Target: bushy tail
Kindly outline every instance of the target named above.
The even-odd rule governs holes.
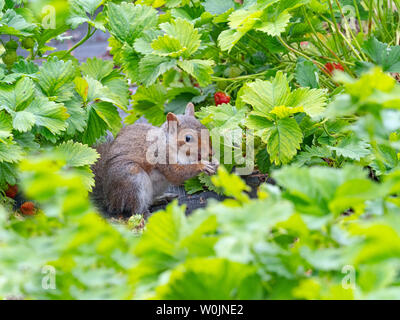
[[[102,213],[107,215],[103,187],[104,179],[106,172],[106,163],[109,155],[109,151],[110,147],[113,142],[113,137],[108,135],[107,141],[96,146],[95,147],[96,151],[100,154],[99,160],[92,166],[92,170],[95,176],[95,185],[91,193],[91,198],[95,205]]]

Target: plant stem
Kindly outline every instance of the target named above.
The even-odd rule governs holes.
[[[372,28],[372,18],[373,10],[372,6],[373,0],[370,0],[369,3],[368,7],[369,11],[368,14],[369,12],[368,19],[368,38],[372,37],[371,36]]]
[[[364,32],[362,22],[361,16],[358,8],[357,1],[355,0],[353,0],[353,4],[355,8],[356,12],[357,19],[359,24],[360,29],[360,33],[361,32],[363,36],[364,34]]]
[[[320,70],[324,73],[330,78],[331,78],[331,75],[327,71],[325,68],[324,64],[320,63],[319,61],[315,60],[298,50],[292,47],[285,42],[281,36],[279,36],[277,37],[283,46],[284,46],[290,51],[296,54],[297,55],[302,57],[312,62],[318,66]]]
[[[312,32],[314,36],[314,37],[321,46],[326,50],[332,54],[335,55],[335,53],[327,46],[323,42],[319,37],[316,31],[308,17],[307,13],[303,5],[302,10],[303,14],[306,21]],[[320,50],[321,52],[321,47]]]
[[[61,59],[65,58],[66,56],[72,52],[77,48],[80,46],[93,36],[96,31],[96,28],[92,33],[92,26],[88,24],[88,29],[87,33],[84,38],[83,38],[76,44],[71,48],[63,55]]]
[[[334,30],[334,32],[336,35],[340,35],[347,44],[351,50],[359,60],[363,60],[356,50],[355,49],[351,44],[344,34],[339,30]],[[324,20],[330,24],[334,24],[333,22],[328,19],[324,18],[326,17],[321,16]],[[347,59],[349,58],[347,55],[346,47],[343,47],[342,45],[342,49],[347,57]]]
[[[257,39],[248,33],[245,35],[251,40],[261,47],[267,52],[269,52],[274,59],[278,62],[280,62],[280,59],[273,54],[266,46]]]
[[[342,66],[346,67],[345,62],[346,61],[342,61],[342,59],[321,40],[318,36],[315,29],[311,23],[311,22],[308,17],[304,8],[303,6],[303,13],[305,16],[308,24],[317,39],[317,41],[333,55]],[[351,70],[345,70],[349,72]]]
[[[341,14],[342,18],[343,18],[351,36],[353,39],[360,53],[364,60],[365,61],[367,61],[368,60],[366,56],[364,54],[359,43],[352,30],[343,12],[339,2],[338,0],[335,0]]]
[[[241,76],[230,78],[226,78],[211,76],[212,81],[218,82],[225,81],[234,81],[250,79],[257,78],[267,73],[270,70],[266,70],[260,73]]]
[[[254,70],[253,66],[249,64],[244,61],[241,60],[226,52],[223,52],[224,55],[228,58],[232,60],[238,64],[239,64],[246,68],[247,71],[251,73],[255,71]]]
[[[336,38],[341,45],[341,48],[343,53],[346,58],[348,58],[347,53],[347,51],[345,47],[338,37],[338,33],[340,32],[335,16],[331,0],[328,1],[331,17],[332,21],[327,21],[331,24],[332,22],[335,28],[335,29],[333,30],[337,32],[333,32],[333,37]]]
[[[397,18],[398,21],[397,22],[396,32],[395,39],[395,45],[400,44],[400,37],[399,33],[400,27],[400,1],[398,0],[394,0],[395,5],[398,13]]]

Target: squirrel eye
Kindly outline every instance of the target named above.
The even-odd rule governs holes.
[[[186,142],[189,142],[193,140],[193,137],[191,135],[187,135],[185,138]]]

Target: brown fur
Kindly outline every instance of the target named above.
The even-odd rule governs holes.
[[[184,139],[187,132],[194,137],[193,144],[201,146],[208,158],[212,157],[211,146],[202,146],[201,141],[201,130],[206,129],[194,116],[193,105],[189,103],[185,115],[168,114],[166,123],[159,129],[147,124],[136,124],[123,128],[114,141],[99,145],[96,149],[101,156],[99,161],[92,167],[95,177],[95,187],[92,193],[92,197],[100,209],[111,215],[130,214],[146,214],[155,197],[160,196],[170,184],[178,185],[202,172],[214,174],[218,164],[207,161],[192,164],[170,163],[168,153],[166,163],[151,164],[146,159],[147,151],[151,142],[147,142],[147,134],[152,130],[159,130],[161,134],[167,134],[174,120],[178,123],[177,142],[178,149],[190,146]],[[201,148],[195,158],[201,159]]]

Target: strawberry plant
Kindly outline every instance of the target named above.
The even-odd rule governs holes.
[[[399,225],[400,77],[400,1],[294,0],[200,0],[116,1],[0,0],[0,298],[46,299],[400,299],[399,277],[400,235]],[[222,165],[215,177],[200,175],[184,183],[189,194],[209,189],[227,196],[223,202],[214,202],[186,217],[184,208],[175,202],[145,221],[135,214],[127,221],[103,220],[88,198],[94,181],[91,167],[100,157],[93,147],[110,135],[116,135],[122,127],[143,118],[157,127],[163,123],[168,112],[183,113],[188,102],[195,103],[197,117],[210,131]],[[111,61],[94,57],[81,62],[73,56],[75,49],[83,45],[97,32],[108,32]],[[270,177],[275,184],[264,183],[257,189],[257,198],[249,198],[250,188],[235,172],[244,165]],[[53,44],[67,39],[66,32],[81,26],[87,31],[69,50],[58,50]],[[50,272],[47,285],[43,285],[43,275]]]

